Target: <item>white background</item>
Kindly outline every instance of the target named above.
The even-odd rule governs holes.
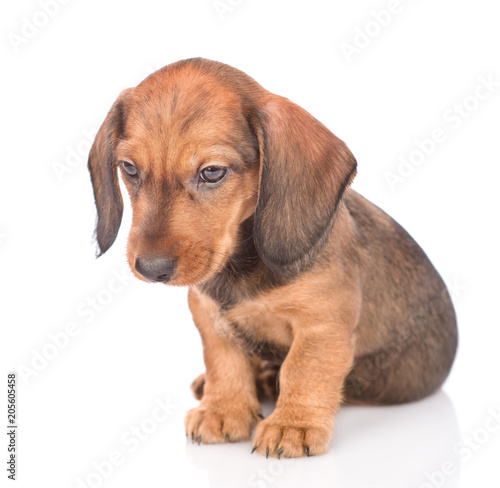
[[[339,1],[241,0],[220,16],[211,0],[181,1],[70,0],[47,18],[37,1],[3,2],[1,19],[3,75],[1,79],[0,295],[1,305],[2,416],[6,417],[6,373],[18,372],[18,482],[11,486],[51,488],[165,486],[229,487],[262,486],[376,487],[493,486],[499,485],[500,423],[500,371],[498,302],[500,85],[476,91],[481,79],[500,80],[500,38],[498,2],[491,0],[407,0]],[[277,461],[250,454],[251,442],[210,447],[186,443],[182,419],[187,409],[197,405],[188,388],[192,379],[204,370],[200,341],[186,305],[187,290],[139,282],[126,270],[125,245],[131,217],[128,206],[117,243],[96,262],[92,240],[95,211],[86,162],[90,141],[120,91],[139,82],[158,67],[194,55],[219,60],[243,70],[267,88],[302,105],[348,144],[360,164],[354,187],[394,217],[416,238],[450,286],[459,319],[460,345],[457,361],[441,393],[416,404],[383,408],[344,407],[338,416],[336,435],[329,454],[317,458]],[[439,128],[445,133],[424,158],[412,153]],[[1,431],[1,486],[6,481],[7,436]],[[400,171],[405,175],[392,190],[385,175]],[[356,42],[360,48],[348,58],[341,47]],[[394,9],[392,16],[375,22],[374,12]],[[421,164],[399,169],[400,157]],[[68,326],[79,334],[62,339]],[[97,300],[98,312],[89,313],[91,300]],[[462,117],[451,114],[466,102]],[[158,402],[167,402],[166,413],[158,411]],[[55,336],[64,347],[51,346]],[[109,457],[122,463],[109,466]]]

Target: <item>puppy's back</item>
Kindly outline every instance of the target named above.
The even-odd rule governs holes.
[[[365,403],[388,404],[417,400],[432,393],[441,386],[450,371],[456,352],[458,337],[455,312],[446,285],[422,249],[402,227],[383,211],[351,189],[346,196],[345,203],[356,243],[353,247],[352,256],[362,276],[363,305],[356,335],[356,358],[354,367],[345,384],[345,399],[351,403]]]

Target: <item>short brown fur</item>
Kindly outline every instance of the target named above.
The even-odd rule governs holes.
[[[223,64],[201,59],[180,61],[159,70],[135,88],[122,92],[97,135],[89,160],[98,213],[96,236],[101,254],[114,242],[121,221],[122,205],[116,170],[120,166],[133,206],[133,220],[126,253],[131,269],[140,280],[149,281],[136,270],[136,258],[146,255],[167,256],[176,261],[176,269],[168,284],[189,286],[189,306],[202,339],[206,373],[195,380],[192,387],[201,404],[187,414],[185,423],[188,436],[201,444],[249,439],[255,426],[254,448],[263,455],[292,457],[326,453],[332,440],[335,414],[342,402],[361,404],[391,404],[417,400],[437,391],[449,373],[457,346],[456,320],[450,297],[441,278],[417,243],[389,216],[348,187],[356,172],[356,162],[347,146],[308,113],[285,98],[269,93],[244,73]],[[210,164],[225,167],[226,175],[218,187],[200,183],[200,170]],[[258,394],[278,395],[276,410],[263,421]],[[122,160],[137,167],[139,176],[133,180],[123,171]]]

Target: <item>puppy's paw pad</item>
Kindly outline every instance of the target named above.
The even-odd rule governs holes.
[[[280,458],[283,457],[298,457],[318,455],[326,453],[328,451],[332,438],[332,433],[333,429],[329,426],[311,426],[301,422],[293,421],[287,422],[282,420],[278,421],[273,421],[272,416],[259,424],[253,442],[253,449],[266,457],[272,456]]]

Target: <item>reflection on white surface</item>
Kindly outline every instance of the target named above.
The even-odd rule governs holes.
[[[211,488],[228,487],[288,487],[292,486],[315,487],[366,487],[403,488],[457,487],[460,468],[460,458],[452,447],[459,439],[459,430],[453,406],[446,394],[442,391],[422,401],[405,405],[385,407],[342,407],[337,419],[334,440],[329,452],[323,456],[295,459],[267,459],[256,454],[250,455],[251,442],[209,446],[199,446],[188,441],[186,449],[187,460],[200,470],[206,470]],[[442,473],[441,468],[444,462],[453,467],[451,475]],[[272,407],[266,404],[265,409],[267,415]]]

